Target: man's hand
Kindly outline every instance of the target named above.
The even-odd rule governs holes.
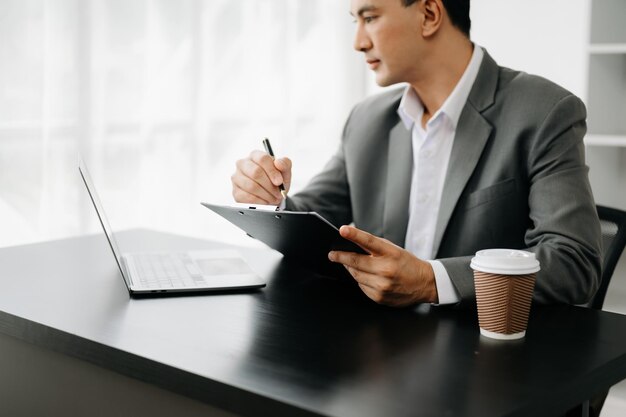
[[[363,292],[371,299],[377,303],[393,306],[405,306],[421,302],[434,302],[438,301],[433,269],[429,263],[419,259],[404,249],[399,247],[388,240],[377,237],[351,226],[341,226],[340,231],[341,236],[355,243],[371,254],[364,255],[351,252],[331,251],[328,256],[331,261],[343,264],[358,283]]]
[[[282,196],[278,187],[282,183],[286,191],[289,190],[291,179],[291,170],[292,164],[290,158],[282,158],[274,159],[266,153],[258,150],[252,152],[248,157],[237,161],[235,173],[231,176],[232,188],[232,194],[236,202],[245,203],[272,205],[279,205],[282,200]]]

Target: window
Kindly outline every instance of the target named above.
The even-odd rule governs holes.
[[[352,50],[352,30],[347,3],[334,0],[176,0],[8,0],[0,4],[0,149],[0,246],[98,231],[98,223],[76,170],[79,151],[87,162],[114,229],[145,227],[241,243],[246,243],[244,235],[198,204],[202,201],[230,203],[230,178],[236,160],[261,147],[261,138],[270,136],[277,154],[290,156],[294,162],[294,191],[304,186],[337,148],[342,126],[351,107],[364,96],[367,82],[362,58]]]

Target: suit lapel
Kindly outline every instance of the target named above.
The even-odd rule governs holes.
[[[389,136],[389,144],[387,166],[387,177],[386,181],[383,220],[383,237],[402,247],[404,246],[409,214],[409,199],[412,175],[412,152],[411,133],[403,124],[401,120],[391,130]]]
[[[492,128],[480,115],[471,108],[471,112],[466,108],[459,121],[444,184],[433,244],[433,253],[437,253],[444,233],[456,205],[466,185],[476,166],[491,132]]]
[[[483,62],[458,122],[453,146],[444,184],[433,244],[433,253],[437,254],[444,234],[459,199],[481,156],[492,130],[491,124],[480,114],[493,104],[497,87],[499,68],[493,59],[484,51]]]

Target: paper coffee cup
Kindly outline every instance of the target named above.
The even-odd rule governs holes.
[[[508,249],[488,249],[477,252],[470,265],[473,270],[477,301],[479,324],[481,334],[494,339],[509,340],[519,339],[525,336],[535,282],[535,277],[540,268],[540,264],[533,253],[525,251]]]

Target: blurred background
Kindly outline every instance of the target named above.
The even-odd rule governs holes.
[[[337,148],[345,119],[354,104],[379,91],[361,56],[352,49],[354,26],[346,0],[0,0],[0,247],[101,232],[77,170],[79,152],[86,161],[114,230],[140,227],[245,245],[257,245],[240,231],[198,204],[202,201],[231,203],[230,180],[236,160],[261,147],[261,138],[270,137],[277,154],[289,156],[294,162],[292,193],[303,187]],[[626,1],[616,0],[472,0],[472,40],[486,48],[499,64],[550,78],[584,99],[588,109],[587,156],[596,202],[626,209]],[[605,306],[614,311],[626,311],[626,284],[608,294]],[[625,274],[623,259],[615,274]],[[626,404],[620,397],[615,404]]]
[[[99,230],[90,206],[83,204],[85,191],[78,179],[77,163],[79,151],[87,162],[114,229],[142,227],[250,243],[238,233],[221,233],[224,225],[198,203],[202,200],[231,203],[230,178],[236,160],[261,147],[261,138],[270,137],[277,152],[294,158],[295,190],[304,184],[336,148],[343,121],[354,103],[365,97],[363,64],[351,50],[351,22],[346,4],[333,0],[293,1],[289,0],[0,0],[0,246],[64,237]]]
[[[293,192],[303,187],[336,149],[346,117],[354,104],[378,90],[362,57],[352,49],[354,26],[347,0],[0,0],[0,247],[99,231],[97,221],[89,205],[76,168],[79,152],[86,161],[114,229],[144,227],[247,245],[255,243],[198,204],[202,201],[231,203],[230,180],[236,160],[261,147],[261,138],[270,137],[277,154],[290,156],[294,163]],[[474,0],[472,4],[473,38],[501,64],[548,77],[586,99],[591,3],[587,0],[518,1]]]

